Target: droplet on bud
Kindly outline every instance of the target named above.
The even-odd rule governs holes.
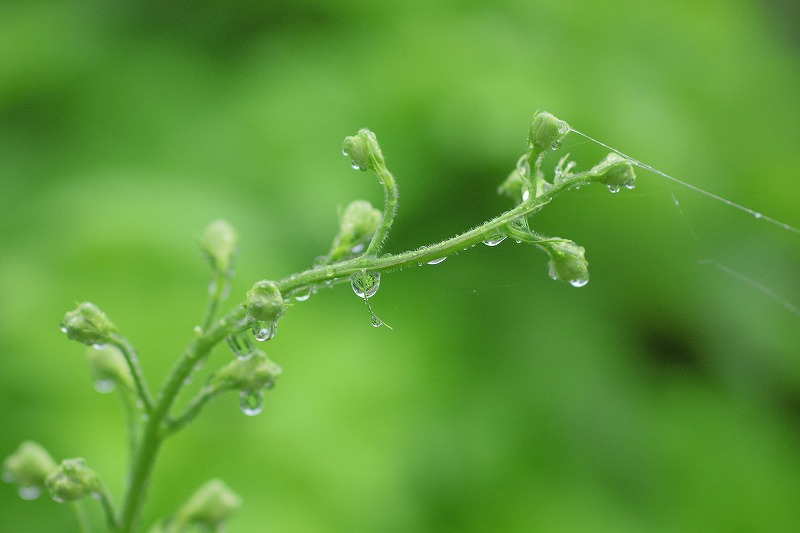
[[[248,416],[255,416],[262,412],[263,406],[263,392],[260,390],[245,390],[240,392],[240,407],[243,413]]]
[[[277,320],[271,322],[259,321],[254,322],[252,326],[252,332],[256,340],[260,342],[263,342],[274,338],[277,332]]]
[[[116,382],[112,379],[97,379],[94,383],[94,387],[96,391],[102,394],[112,393],[116,388]]]
[[[18,496],[24,500],[34,500],[39,498],[41,494],[41,487],[37,486],[31,486],[25,487],[21,486],[18,490]]]
[[[589,281],[588,278],[580,278],[576,279],[573,279],[568,282],[574,287],[579,288],[584,286],[588,284]]]

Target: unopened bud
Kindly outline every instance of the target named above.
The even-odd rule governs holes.
[[[612,152],[601,162],[589,171],[591,175],[596,176],[596,180],[607,185],[612,190],[618,190],[622,187],[632,188],[635,184],[635,172],[632,163],[628,160]]]
[[[356,200],[348,205],[341,217],[339,233],[334,240],[330,256],[331,260],[336,260],[351,253],[358,253],[372,238],[383,220],[381,211],[373,207],[368,201]]]
[[[227,272],[230,268],[232,260],[236,252],[238,243],[238,235],[236,231],[227,221],[221,219],[211,222],[205,229],[203,235],[199,243],[201,247],[211,264],[213,269],[218,272]]]
[[[548,263],[549,274],[552,279],[565,281],[576,287],[581,287],[587,284],[589,279],[588,267],[588,263],[584,256],[585,249],[571,241],[563,241],[559,242],[550,242],[542,245],[550,256],[550,260]]]
[[[130,369],[122,353],[115,346],[106,346],[99,349],[87,349],[87,359],[92,372],[96,381],[96,386],[98,389],[105,388],[110,392],[114,388],[114,384],[120,385],[130,390],[135,386],[131,374]]]
[[[385,166],[385,162],[380,148],[374,133],[365,128],[360,130],[356,135],[346,137],[343,144],[343,154],[351,158],[351,164],[354,169],[365,171],[369,169],[373,170],[377,170],[378,166]]]
[[[213,479],[201,486],[179,510],[176,516],[176,521],[179,526],[195,524],[215,530],[236,511],[241,507],[241,499],[221,480]]]
[[[61,330],[66,333],[69,339],[78,341],[88,345],[105,345],[109,340],[111,334],[116,332],[117,328],[99,308],[90,302],[83,302],[74,310],[67,313],[61,323]]]
[[[46,478],[56,467],[56,463],[47,451],[38,443],[31,441],[24,441],[13,454],[5,458],[3,465],[2,480],[8,483],[13,483],[19,486],[21,491],[33,489],[38,497],[39,488],[43,486]]]
[[[274,322],[284,315],[285,309],[285,303],[276,282],[272,281],[263,280],[255,283],[251,289],[247,292],[246,299],[246,309],[249,316],[256,321],[261,322]]]
[[[237,358],[215,372],[211,378],[209,384],[213,389],[218,390],[236,389],[250,391],[273,387],[276,378],[281,372],[281,367],[269,359],[263,352],[255,350],[246,358]]]
[[[64,460],[46,479],[46,485],[53,499],[59,502],[75,501],[100,490],[99,476],[87,466],[83,458],[74,458]]]
[[[557,148],[570,131],[570,127],[567,122],[560,120],[551,114],[546,112],[537,112],[534,116],[531,123],[528,142],[528,150],[531,155],[531,160],[537,159],[539,155],[549,150]]]

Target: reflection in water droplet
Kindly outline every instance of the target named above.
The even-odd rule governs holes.
[[[41,494],[41,488],[38,486],[31,486],[27,487],[19,487],[18,492],[19,497],[25,500],[33,500],[38,499]]]
[[[447,257],[445,256],[438,258],[428,261],[429,266],[430,265],[434,265],[439,264],[445,261]]]
[[[621,188],[617,185],[608,185],[608,190],[613,194],[618,193],[620,189]]]
[[[352,275],[351,278],[351,286],[355,294],[360,298],[367,299],[373,296],[378,291],[380,284],[380,273],[368,273],[360,272]]]
[[[373,314],[371,319],[371,323],[373,327],[379,327],[383,325],[383,323],[381,319],[380,318]]]
[[[274,338],[277,332],[277,321],[268,322],[264,321],[257,321],[253,323],[251,330],[254,337],[258,342],[263,342]]]
[[[312,286],[307,286],[296,290],[293,294],[294,299],[298,301],[305,301],[309,299],[312,293]]]
[[[116,382],[112,379],[99,379],[94,381],[94,387],[97,392],[104,394],[113,392],[116,388]]]
[[[252,348],[251,343],[246,336],[237,335],[233,335],[226,338],[226,341],[231,350],[236,357],[241,360],[246,359],[252,354]]]
[[[483,241],[484,244],[488,246],[493,247],[498,245],[503,242],[506,238],[506,236],[504,235],[500,235]]]
[[[633,190],[635,187],[635,182],[631,181],[626,183],[625,186],[628,190]]]
[[[252,391],[241,391],[240,396],[240,408],[245,415],[254,416],[262,412],[263,404],[263,392],[260,390],[256,390]]]
[[[60,328],[60,331],[63,333],[67,333],[67,327],[62,325]]]
[[[582,287],[588,284],[589,281],[588,278],[577,278],[579,279],[574,279],[569,281],[570,285],[571,285],[578,288]]]

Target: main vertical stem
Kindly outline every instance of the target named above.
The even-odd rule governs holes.
[[[138,523],[155,462],[166,434],[162,431],[163,425],[178,394],[197,363],[208,355],[212,347],[232,332],[236,324],[241,321],[245,313],[243,308],[239,307],[217,323],[207,331],[190,342],[179,361],[169,375],[155,402],[150,416],[145,425],[144,430],[134,456],[129,474],[127,492],[123,501],[120,524],[120,533],[133,533]]]

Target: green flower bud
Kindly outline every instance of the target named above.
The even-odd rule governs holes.
[[[542,243],[542,246],[550,256],[550,260],[548,263],[549,274],[552,279],[565,281],[576,287],[581,287],[587,284],[589,279],[588,268],[588,263],[584,256],[585,249],[571,241],[564,241],[562,242],[556,242]]]
[[[176,521],[179,529],[186,525],[195,524],[215,530],[236,511],[241,507],[241,499],[221,480],[213,479],[201,486],[179,510],[176,516]]]
[[[250,391],[266,388],[271,388],[274,384],[275,379],[282,371],[280,366],[270,360],[263,352],[255,350],[245,359],[235,359],[225,366],[216,371],[210,379],[209,386],[216,390],[236,389]]]
[[[47,476],[45,483],[53,499],[59,502],[75,501],[100,490],[100,483],[98,475],[86,465],[85,460],[81,458],[64,459],[56,469]]]
[[[596,180],[607,185],[612,192],[617,192],[622,186],[631,189],[635,186],[635,173],[632,163],[628,160],[612,152],[602,161],[590,170],[589,174],[595,176]]]
[[[276,282],[272,281],[263,280],[256,282],[246,295],[246,307],[248,315],[257,322],[274,322],[284,315],[285,309],[284,299],[279,290]]]
[[[231,263],[237,249],[239,236],[236,231],[227,221],[221,219],[211,222],[205,229],[203,235],[199,243],[202,250],[207,257],[213,269],[218,272],[226,272],[230,269]]]
[[[528,150],[531,155],[532,160],[538,159],[539,155],[549,150],[557,148],[570,131],[570,126],[564,121],[558,119],[550,113],[544,112],[537,112],[534,116],[531,123],[528,142]]]
[[[339,233],[334,240],[330,255],[330,259],[335,261],[348,254],[361,252],[363,248],[371,239],[383,221],[383,215],[381,211],[373,207],[369,202],[361,200],[355,200],[348,205],[341,217]]]
[[[56,467],[56,463],[47,451],[40,445],[32,441],[24,441],[13,454],[5,458],[3,465],[2,480],[8,483],[13,483],[19,486],[21,496],[26,499],[33,499],[38,497],[47,477]]]
[[[117,328],[100,309],[90,302],[83,302],[74,310],[67,313],[61,323],[61,330],[66,333],[69,339],[78,341],[88,345],[103,345],[108,343],[111,334],[117,332]]]
[[[522,176],[518,169],[514,169],[505,180],[498,188],[498,193],[510,197],[517,205],[523,201],[523,191],[525,187],[525,184]]]
[[[346,137],[343,144],[343,154],[351,158],[351,164],[354,169],[365,171],[369,169],[377,171],[379,166],[385,166],[385,162],[380,148],[374,133],[365,128],[360,130],[356,135]]]
[[[134,384],[129,367],[122,353],[115,346],[107,346],[100,349],[87,349],[87,358],[91,369],[95,379],[95,387],[101,392],[109,392],[113,389],[115,384],[131,390],[134,388]]]

